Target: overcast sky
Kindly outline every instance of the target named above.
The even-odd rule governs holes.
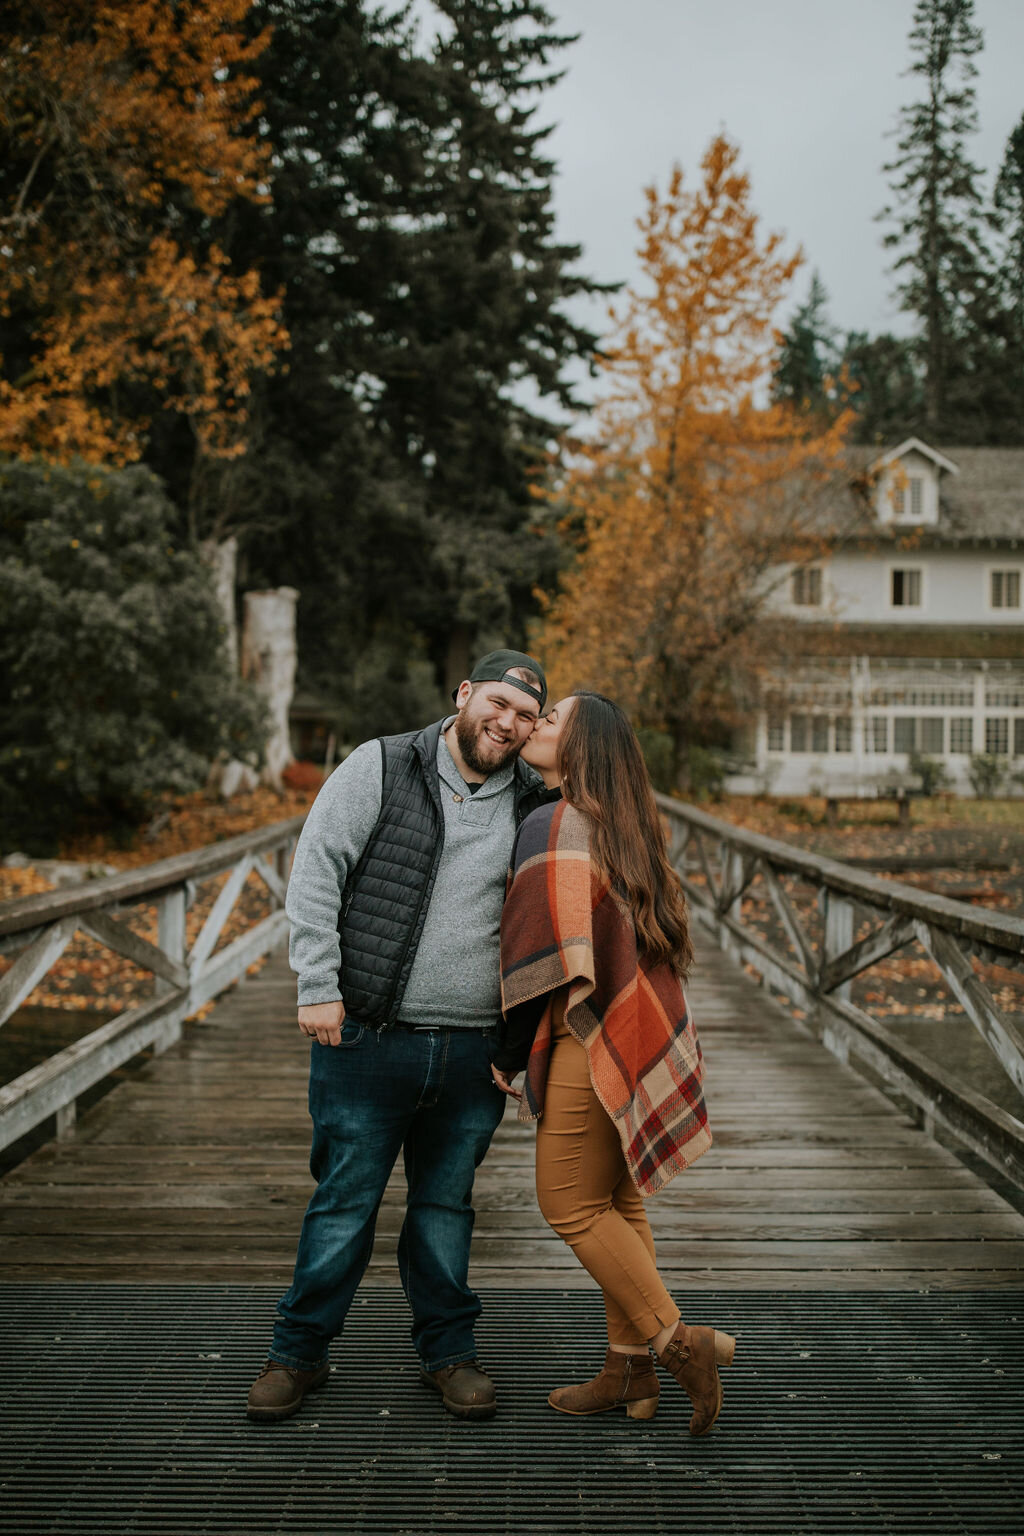
[[[723,127],[741,146],[743,164],[751,175],[753,205],[770,230],[781,230],[806,253],[807,266],[797,279],[796,297],[804,297],[811,267],[818,269],[829,294],[831,319],[842,329],[907,330],[891,298],[892,282],[875,215],[888,199],[882,163],[891,156],[897,111],[918,90],[917,80],[902,77],[911,60],[907,42],[915,0],[559,0],[545,0],[561,27],[582,37],[561,55],[567,76],[541,100],[537,121],[558,123],[549,143],[559,168],[556,195],[560,237],[584,245],[583,270],[602,280],[634,279],[636,231],[644,184],[664,186],[672,161],[679,161],[692,184],[708,141]],[[990,187],[1010,133],[1024,111],[1024,0],[976,0],[975,17],[985,36],[976,83],[980,128],[971,145],[972,157],[987,173]],[[595,328],[603,328],[603,311],[595,307],[586,317]]]

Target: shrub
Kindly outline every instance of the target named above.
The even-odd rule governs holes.
[[[913,751],[909,757],[908,764],[911,772],[921,779],[923,795],[927,797],[933,796],[949,785],[950,779],[945,767],[941,761]]]
[[[975,794],[979,798],[990,798],[996,795],[1005,778],[1008,765],[1006,760],[995,754],[976,754],[969,759],[968,776]]]
[[[298,760],[285,765],[281,775],[283,784],[290,789],[301,791],[320,788],[324,780],[323,763],[319,764],[306,760]]]
[[[720,756],[710,749],[700,746],[692,746],[689,750],[688,765],[690,789],[699,801],[709,798],[716,801],[721,799],[726,769]]]
[[[673,770],[673,750],[671,738],[666,732],[641,726],[636,732],[643,756],[655,790],[668,794],[675,788]]]
[[[203,784],[209,762],[221,752],[258,764],[266,729],[263,703],[231,674],[224,650],[224,624],[209,575],[197,552],[176,546],[172,508],[155,477],[142,467],[111,471],[80,464],[67,469],[10,462],[0,468],[0,841],[38,852],[84,822],[120,828],[143,819],[163,792],[184,793]]]

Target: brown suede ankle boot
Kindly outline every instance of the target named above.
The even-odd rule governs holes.
[[[658,1356],[659,1363],[675,1378],[691,1399],[694,1408],[689,1427],[690,1435],[697,1437],[706,1434],[717,1420],[722,1404],[722,1385],[717,1366],[731,1364],[735,1349],[735,1338],[708,1327],[688,1327],[680,1322],[666,1347]]]
[[[629,1418],[650,1419],[656,1412],[660,1388],[652,1359],[648,1352],[625,1354],[608,1348],[601,1373],[588,1382],[556,1389],[549,1395],[548,1403],[560,1412],[581,1416],[604,1412],[624,1405]]]

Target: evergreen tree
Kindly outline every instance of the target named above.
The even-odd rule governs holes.
[[[267,725],[263,701],[231,672],[224,645],[225,625],[208,569],[195,551],[178,545],[172,531],[175,511],[151,473],[139,464],[119,471],[77,462],[66,468],[13,461],[0,466],[0,845],[49,849],[77,827],[124,827],[146,818],[163,795],[198,789],[218,753],[259,763]]]
[[[879,215],[895,222],[884,243],[900,252],[892,268],[900,279],[897,291],[903,308],[918,317],[922,328],[921,345],[925,377],[925,431],[935,441],[958,435],[951,401],[968,393],[955,384],[955,374],[972,372],[972,360],[965,355],[970,339],[979,335],[989,313],[981,229],[982,207],[978,170],[968,157],[965,141],[977,129],[973,59],[982,47],[982,33],[973,20],[973,0],[917,0],[910,40],[914,60],[908,72],[925,82],[925,98],[901,109],[897,157],[884,168],[891,175],[895,204]]]
[[[249,454],[233,466],[210,467],[189,486],[189,461],[182,438],[164,443],[165,466],[206,532],[215,518],[243,528],[247,581],[289,581],[300,589],[300,657],[307,680],[344,696],[346,725],[355,733],[397,724],[441,702],[432,678],[462,677],[469,647],[521,634],[548,545],[527,532],[534,510],[529,480],[558,424],[520,402],[523,389],[557,409],[575,404],[563,375],[567,362],[594,354],[596,338],[563,315],[562,301],[597,287],[570,272],[579,251],[553,239],[552,164],[542,151],[546,132],[533,127],[534,97],[555,79],[547,60],[571,40],[554,34],[545,7],[522,0],[445,0],[437,5],[440,35],[418,38],[409,6],[392,16],[356,0],[259,0],[253,24],[272,27],[271,43],[260,62],[264,134],[276,147],[272,208],[236,209],[222,242],[257,263],[269,288],[282,287],[291,347],[288,375],[268,380],[257,393]]]
[[[535,0],[434,0],[443,22],[432,55],[438,113],[428,147],[422,219],[410,242],[413,274],[406,288],[390,294],[389,327],[398,347],[384,365],[386,386],[378,408],[393,442],[404,444],[422,477],[435,551],[430,589],[422,589],[421,622],[450,684],[463,676],[474,637],[509,632],[538,578],[539,542],[523,536],[533,510],[529,479],[559,424],[522,403],[512,390],[527,381],[536,395],[568,409],[576,404],[562,374],[570,358],[593,356],[598,338],[570,322],[560,307],[563,300],[599,288],[569,271],[580,250],[554,241],[553,164],[543,150],[551,129],[534,127],[535,98],[558,79],[549,60],[574,39],[552,32],[552,14]]]
[[[886,334],[872,337],[866,332],[849,332],[842,351],[841,370],[851,389],[850,403],[855,413],[854,440],[867,444],[892,444],[913,435],[925,436],[923,376],[914,340]]]
[[[839,355],[835,330],[827,316],[827,293],[816,270],[812,275],[807,299],[798,308],[783,338],[773,376],[772,393],[775,400],[818,412],[828,412],[836,403],[835,382],[838,370]]]
[[[1000,371],[1005,412],[1003,423],[1003,441],[1018,444],[1024,443],[1024,115],[1009,138],[994,192],[995,220],[1002,236],[1002,246],[997,280],[1004,318],[1005,350]]]

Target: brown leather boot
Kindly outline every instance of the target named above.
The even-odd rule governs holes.
[[[267,1361],[249,1392],[247,1411],[248,1417],[255,1421],[277,1421],[293,1415],[300,1409],[305,1393],[323,1386],[329,1378],[330,1368],[326,1363],[317,1370],[310,1371],[291,1368],[274,1361]]]
[[[647,1420],[653,1417],[657,1408],[660,1389],[653,1361],[648,1352],[624,1354],[608,1348],[602,1372],[588,1382],[556,1389],[549,1395],[548,1403],[560,1412],[580,1416],[600,1413],[624,1405],[628,1417]]]
[[[477,1361],[459,1362],[430,1373],[421,1367],[420,1375],[424,1383],[440,1393],[445,1408],[455,1416],[465,1419],[484,1419],[493,1417],[496,1412],[496,1394],[493,1381],[480,1367]]]
[[[687,1327],[681,1321],[666,1347],[658,1356],[659,1363],[672,1374],[691,1399],[694,1408],[689,1427],[690,1435],[697,1437],[706,1434],[714,1425],[722,1406],[722,1385],[718,1367],[731,1364],[735,1349],[735,1338],[708,1327]]]

